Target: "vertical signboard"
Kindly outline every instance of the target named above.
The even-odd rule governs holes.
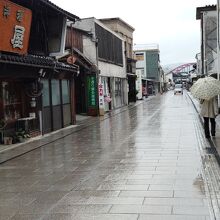
[[[1,30],[0,41],[0,51],[4,51],[16,53],[21,54],[26,54],[28,49],[30,31],[32,16],[32,12],[28,9],[16,4],[11,2],[7,0],[0,0],[0,26]]]
[[[87,85],[88,91],[87,89],[88,94],[87,92],[88,102],[88,114],[91,115],[97,115],[97,84],[96,75],[88,75],[87,78]]]
[[[100,115],[104,115],[104,104],[105,106],[104,99],[104,86],[102,82],[101,83],[101,79],[100,78],[98,87],[99,91],[99,113]]]

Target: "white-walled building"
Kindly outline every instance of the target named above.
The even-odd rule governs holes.
[[[92,62],[96,63],[100,72],[99,77],[99,88],[101,88],[99,100],[100,102],[100,115],[103,111],[108,111],[112,109],[118,108],[128,104],[128,94],[127,87],[126,68],[125,63],[124,44],[124,40],[113,31],[108,28],[101,22],[92,16],[91,18],[86,18],[76,22],[74,25],[76,27],[90,32],[93,37],[93,41],[92,42],[85,39],[83,41],[83,47],[84,53]]]

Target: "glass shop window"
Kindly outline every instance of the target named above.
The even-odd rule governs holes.
[[[49,89],[49,84],[48,80],[44,80],[42,81],[43,85],[43,106],[45,107],[50,106],[50,102]]]
[[[120,78],[115,78],[115,96],[121,96],[122,86],[122,82]]]
[[[21,100],[21,85],[17,82],[2,82],[2,97],[3,111],[4,119],[8,121],[13,121],[19,118],[21,118],[22,103]]]
[[[59,80],[56,80],[55,79],[51,80],[52,98],[52,104],[53,106],[58,105],[62,104],[61,103],[60,96],[60,87]]]
[[[62,96],[63,104],[69,104],[70,102],[70,88],[69,81],[67,80],[62,80]]]

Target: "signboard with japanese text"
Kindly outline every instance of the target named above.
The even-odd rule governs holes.
[[[4,51],[16,53],[21,54],[26,54],[28,49],[30,31],[32,16],[32,12],[28,9],[16,4],[11,2],[7,0],[0,0],[0,26],[1,30],[0,41],[0,51]]]
[[[91,107],[96,107],[97,105],[97,90],[96,75],[91,75],[87,77],[88,93],[88,106]]]
[[[98,86],[99,94],[99,113],[100,115],[104,115],[104,107],[105,103],[104,102],[104,86],[102,82],[101,81],[100,79],[99,82]]]

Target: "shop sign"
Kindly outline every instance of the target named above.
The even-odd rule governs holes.
[[[74,56],[69,56],[67,59],[67,63],[70,64],[74,64],[76,62],[77,58]]]
[[[100,109],[104,109],[104,86],[102,82],[99,82],[98,89],[99,87],[99,107]]]
[[[32,17],[32,13],[31,10],[30,10],[7,0],[0,0],[0,25],[1,29],[0,42],[0,51],[4,51],[16,53],[21,54],[25,54],[27,53],[29,40],[30,30]]]
[[[135,54],[135,59],[139,61],[143,61],[144,59],[144,54]]]
[[[92,76],[88,76],[87,80],[88,84],[88,103],[89,107],[96,107],[97,105],[97,100],[96,102],[97,96],[96,81],[96,75]]]

